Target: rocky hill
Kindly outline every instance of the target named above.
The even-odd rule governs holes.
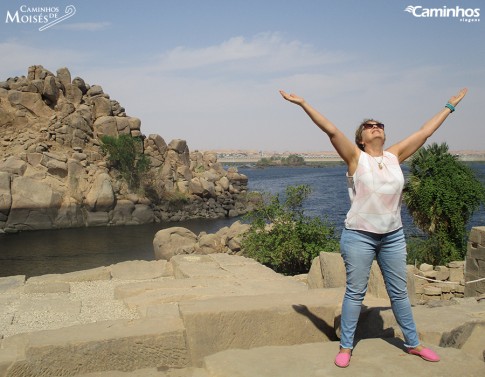
[[[27,76],[10,78],[0,83],[0,232],[24,230],[109,225],[126,225],[147,223],[157,221],[175,221],[193,218],[213,218],[239,215],[247,211],[246,193],[247,177],[234,170],[224,170],[215,154],[196,152],[191,153],[185,140],[173,140],[167,144],[160,135],[143,136],[140,119],[129,116],[119,102],[110,98],[99,85],[89,85],[80,77],[72,78],[68,68],[59,68],[55,74],[39,65],[29,67]],[[143,187],[132,190],[111,165],[101,149],[101,136],[106,135],[116,137],[125,134],[141,138],[140,148],[150,161],[149,171],[144,174]]]

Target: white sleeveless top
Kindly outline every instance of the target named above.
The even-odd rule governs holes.
[[[345,227],[349,229],[366,231],[379,234],[391,232],[402,227],[401,212],[402,192],[404,184],[404,177],[397,157],[390,152],[384,151],[381,164],[382,170],[377,162],[381,162],[381,158],[375,158],[364,152],[361,151],[357,168],[353,176],[347,176],[351,207],[347,215],[345,222]]]

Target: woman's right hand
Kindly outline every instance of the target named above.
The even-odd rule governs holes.
[[[282,90],[279,91],[283,98],[290,102],[295,103],[293,104],[301,105],[305,103],[305,100],[301,97],[298,96],[294,94],[288,94]]]
[[[450,98],[448,102],[454,106],[457,106],[460,101],[464,98],[468,90],[466,89],[468,88],[463,88],[465,89],[460,90],[460,92],[456,95]]]

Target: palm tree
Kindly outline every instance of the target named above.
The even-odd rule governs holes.
[[[485,190],[482,184],[475,177],[473,171],[456,157],[450,154],[447,143],[439,144],[434,143],[427,147],[420,149],[413,157],[410,164],[410,177],[405,186],[403,198],[416,226],[426,234],[440,255],[435,257],[443,263],[457,258],[462,259],[466,252],[466,226],[473,214],[485,200]]]

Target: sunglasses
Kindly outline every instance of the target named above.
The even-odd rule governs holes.
[[[374,124],[370,124],[366,123],[367,124],[363,124],[363,128],[366,130],[373,129],[375,127],[379,128],[379,129],[383,130],[385,126],[381,123]]]

